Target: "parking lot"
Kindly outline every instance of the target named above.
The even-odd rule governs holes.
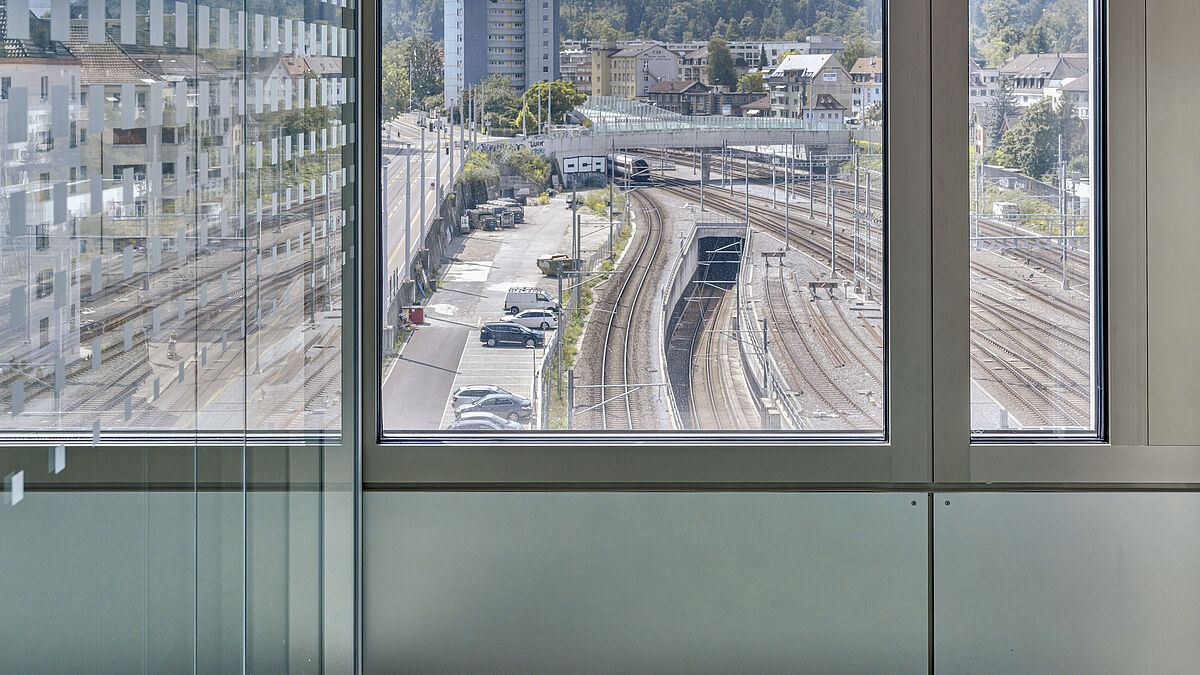
[[[531,399],[535,368],[546,350],[513,346],[487,347],[479,342],[479,325],[504,317],[504,297],[509,287],[537,287],[557,296],[557,280],[543,275],[535,263],[540,255],[559,253],[570,224],[570,213],[562,196],[546,204],[525,207],[525,222],[512,229],[488,232],[477,230],[455,240],[453,259],[441,274],[437,292],[426,301],[424,326],[418,328],[399,358],[385,374],[383,402],[386,428],[397,430],[443,428],[455,419],[449,401],[451,393],[464,385],[493,384]]]

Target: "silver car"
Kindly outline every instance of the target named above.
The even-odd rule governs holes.
[[[455,413],[456,417],[461,419],[463,415],[474,412],[489,412],[501,417],[511,420],[528,420],[532,415],[533,410],[529,399],[511,394],[494,394],[484,397],[473,403],[456,408]]]
[[[520,422],[509,420],[489,412],[472,412],[465,414],[446,428],[450,430],[512,431],[525,429]]]
[[[528,328],[545,330],[558,327],[559,318],[555,312],[545,309],[531,309],[517,313],[519,314],[506,316],[501,319],[502,321],[513,322]]]
[[[455,408],[475,402],[484,397],[493,394],[507,394],[511,393],[500,387],[493,385],[470,385],[461,388],[454,393],[451,398],[451,406]]]

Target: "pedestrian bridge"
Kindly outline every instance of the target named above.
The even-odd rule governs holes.
[[[620,150],[647,148],[681,149],[729,146],[784,145],[792,143],[810,148],[814,154],[850,154],[851,131],[841,124],[815,123],[793,118],[767,117],[688,116],[665,110],[648,104],[619,97],[590,97],[575,111],[587,120],[587,127],[540,134],[516,141],[549,156],[560,158],[603,154],[613,148]]]

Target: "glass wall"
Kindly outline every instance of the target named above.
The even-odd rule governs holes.
[[[343,330],[343,253],[352,198],[354,14],[336,2],[163,2],[159,0],[21,0],[0,5],[0,421],[8,445],[0,453],[6,501],[0,509],[5,597],[29,612],[3,615],[8,668],[78,670],[85,664],[123,670],[275,670],[332,659],[324,634],[330,627],[322,583],[332,559],[325,536],[336,504],[349,498],[352,463],[342,442]],[[326,488],[344,473],[337,495]]]
[[[970,11],[969,113],[971,139],[968,178],[970,182],[971,430],[981,435],[1094,436],[1101,430],[1099,354],[1100,318],[1097,221],[1096,104],[1093,85],[1097,80],[1093,6],[1088,0],[971,0]]]
[[[381,2],[382,199],[381,222],[380,381],[383,428],[400,436],[443,429],[485,435],[534,430],[605,432],[767,432],[799,438],[882,438],[886,427],[887,281],[885,271],[885,82],[883,2],[806,3],[806,10],[787,20],[757,8],[717,39],[702,17],[689,23],[685,2],[633,3],[630,14],[593,25],[558,2],[446,2],[442,15],[414,14],[399,2]]]

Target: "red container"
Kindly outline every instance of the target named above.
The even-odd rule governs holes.
[[[421,306],[408,307],[409,317],[410,321],[417,324],[424,324],[424,308]]]

